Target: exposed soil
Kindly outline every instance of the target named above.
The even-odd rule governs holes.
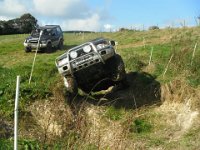
[[[105,116],[105,111],[107,106],[113,106],[117,108],[132,109],[137,109],[140,107],[154,105],[152,111],[163,116],[161,120],[157,123],[165,125],[165,130],[158,130],[155,135],[163,136],[171,141],[175,141],[179,139],[192,128],[194,124],[198,123],[199,113],[199,94],[198,90],[187,86],[187,84],[181,80],[176,80],[170,83],[161,86],[158,81],[156,81],[154,77],[146,73],[128,73],[127,76],[130,86],[123,89],[119,89],[111,88],[104,93],[106,94],[94,94],[91,96],[86,95],[82,96],[78,95],[70,104],[67,104],[63,93],[62,92],[60,84],[54,88],[54,97],[48,100],[41,100],[34,103],[30,106],[31,118],[36,121],[35,126],[25,132],[20,132],[27,136],[26,132],[33,133],[33,137],[42,139],[43,141],[56,138],[57,137],[63,137],[69,130],[74,129],[80,133],[82,133],[85,143],[98,145],[99,148],[104,148],[108,147],[111,149],[130,149],[136,146],[137,147],[145,148],[145,144],[138,141],[130,140],[126,134],[127,130],[123,124],[123,120],[115,121],[111,120]]]

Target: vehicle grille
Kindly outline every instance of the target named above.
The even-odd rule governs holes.
[[[73,67],[73,71],[77,71],[81,69],[86,68],[90,66],[100,62],[100,59],[96,57],[93,56],[96,54],[92,53],[89,53],[91,54],[87,54],[83,56],[77,58],[71,62]]]
[[[76,51],[78,55],[76,59],[80,57],[88,54],[89,53],[85,53],[81,47],[80,49],[76,50]],[[93,52],[93,48],[90,52],[90,53]],[[69,59],[72,60],[72,58]]]
[[[38,43],[38,40],[30,40],[32,41],[28,41],[31,43]]]
[[[80,57],[76,59],[76,62],[81,62],[85,60],[88,60],[90,57],[91,59],[94,54],[90,54],[82,57]]]
[[[84,49],[80,49],[76,52],[78,53],[78,57],[82,56],[86,54],[83,50]]]

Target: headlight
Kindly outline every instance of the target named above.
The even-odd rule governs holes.
[[[73,52],[70,52],[70,57],[73,59],[77,57],[78,55],[79,54],[75,51],[71,51]]]
[[[92,46],[88,45],[83,47],[83,51],[86,53],[89,53],[91,51],[91,47]]]
[[[101,49],[105,47],[105,44],[102,43],[97,45],[97,50]]]
[[[68,62],[67,58],[63,58],[65,59],[62,59],[58,61],[58,65],[61,66],[67,63]]]

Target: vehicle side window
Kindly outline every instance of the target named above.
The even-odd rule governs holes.
[[[52,35],[55,35],[53,36],[57,35],[57,30],[56,29],[52,29]]]
[[[62,33],[61,29],[59,27],[55,28],[57,29],[57,33],[60,34]]]
[[[48,29],[44,29],[43,32],[44,35],[50,35],[50,31]]]

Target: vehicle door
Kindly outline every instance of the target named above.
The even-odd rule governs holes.
[[[53,45],[54,47],[58,45],[59,41],[59,35],[55,27],[53,30],[52,28],[52,35],[51,33],[52,37],[52,41],[51,39],[52,43],[52,47]]]

